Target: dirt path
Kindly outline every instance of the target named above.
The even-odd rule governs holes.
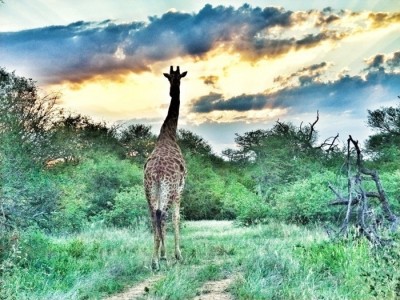
[[[233,300],[233,298],[227,290],[230,284],[233,282],[234,278],[230,277],[222,280],[216,281],[210,281],[206,282],[200,290],[200,295],[195,297],[193,300]],[[104,299],[105,300],[133,300],[138,298],[143,299],[149,291],[154,283],[155,283],[163,277],[163,275],[155,275],[141,282],[125,291],[120,293]]]
[[[209,281],[204,284],[200,291],[201,295],[195,297],[194,300],[232,300],[233,298],[229,292],[227,292],[229,285],[233,282],[233,278],[232,277],[217,281]]]
[[[163,277],[163,275],[155,275],[143,281],[123,292],[104,299],[105,300],[131,300],[143,297],[144,296],[151,290],[151,286]]]

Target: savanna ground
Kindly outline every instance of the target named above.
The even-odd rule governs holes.
[[[185,259],[178,264],[173,258],[156,273],[151,270],[150,265],[152,246],[152,235],[145,225],[134,230],[103,228],[91,228],[82,233],[65,236],[48,236],[39,232],[19,235],[19,251],[13,255],[27,254],[19,258],[18,266],[9,266],[13,272],[3,274],[0,299],[107,299],[114,293],[113,299],[206,299],[207,294],[212,293],[221,299],[396,299],[399,295],[399,262],[387,259],[400,252],[398,247],[384,250],[388,255],[376,255],[375,251],[364,239],[335,242],[329,241],[324,230],[274,223],[241,228],[230,221],[192,221],[182,224],[182,249]],[[168,253],[173,253],[172,232],[168,237]],[[222,290],[212,283],[226,284]],[[132,287],[137,287],[133,294]]]

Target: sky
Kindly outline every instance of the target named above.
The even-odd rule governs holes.
[[[162,73],[177,65],[189,74],[181,81],[181,106],[179,127],[190,130],[206,139],[218,155],[223,149],[234,147],[235,134],[257,129],[270,129],[277,120],[296,124],[314,122],[318,110],[320,119],[316,127],[322,140],[339,133],[341,141],[345,141],[350,134],[361,142],[373,133],[366,125],[368,111],[384,106],[397,106],[400,93],[400,10],[398,0],[330,1],[229,1],[131,0],[119,1],[87,0],[4,0],[0,5],[0,66],[21,76],[33,78],[43,93],[58,93],[60,97],[59,105],[69,110],[112,124],[126,124],[139,123],[151,125],[156,134],[166,115],[169,102],[169,83]]]

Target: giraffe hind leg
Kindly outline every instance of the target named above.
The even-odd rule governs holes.
[[[165,238],[166,240],[166,226],[165,221],[166,217],[166,213],[162,211],[159,209],[157,209],[156,212],[156,216],[157,220],[156,221],[157,225],[157,229],[159,233],[160,237],[160,260],[164,260],[165,261],[167,260],[166,253],[165,245],[166,243]]]
[[[152,259],[152,269],[155,270],[159,270],[159,252],[161,239],[157,229],[157,226],[156,221],[153,217],[152,222],[153,227],[154,243],[154,247]],[[152,215],[153,216],[154,216],[153,212]]]
[[[178,198],[175,203],[174,206],[173,222],[174,228],[175,249],[175,258],[178,260],[182,260],[182,257],[180,247],[180,227],[179,229],[180,223],[180,199]]]
[[[148,201],[150,216],[152,224],[154,240],[154,245],[152,259],[152,270],[159,270],[160,251],[161,237],[157,224],[157,212],[155,208],[158,206],[159,192],[159,185],[153,182],[154,183],[145,187],[146,197]]]

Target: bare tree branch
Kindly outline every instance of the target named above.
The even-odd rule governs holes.
[[[308,138],[309,143],[310,142],[312,138],[312,136],[315,130],[314,127],[319,120],[319,112],[317,109],[317,115],[316,120],[311,124],[310,122],[310,130]]]
[[[362,153],[358,141],[354,140],[350,134],[347,143],[347,157],[346,161],[347,177],[347,195],[343,196],[330,182],[328,188],[335,194],[336,199],[330,201],[329,205],[335,206],[340,205],[347,205],[346,215],[342,223],[338,234],[343,234],[347,233],[351,216],[355,217],[356,226],[359,233],[363,235],[375,245],[383,245],[385,242],[377,231],[376,224],[381,222],[375,217],[374,209],[370,207],[369,199],[374,198],[378,199],[383,212],[384,218],[389,222],[391,231],[396,231],[398,224],[398,218],[390,209],[388,200],[379,178],[377,170],[371,170],[363,166]],[[365,191],[363,184],[363,180],[372,180],[375,182],[377,192],[373,191]],[[352,153],[351,149],[353,146],[356,151],[356,169],[352,171],[351,157]],[[356,214],[351,214],[354,209]]]

